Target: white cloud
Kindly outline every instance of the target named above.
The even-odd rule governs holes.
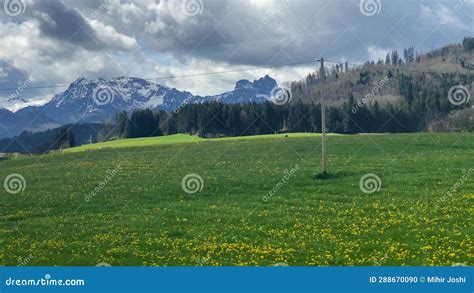
[[[98,38],[109,46],[121,50],[132,50],[138,48],[138,44],[135,38],[122,34],[118,33],[115,28],[109,25],[106,25],[94,19],[90,19],[89,22],[92,28],[96,31]]]
[[[385,60],[386,55],[392,50],[385,49],[377,46],[373,47],[369,47],[368,50],[368,59],[376,61],[380,59]]]
[[[152,5],[153,1],[139,1],[136,3],[132,2],[128,3],[117,0],[108,0],[109,5],[109,9],[108,14],[109,14],[119,19],[122,23],[126,24],[130,24],[136,21],[139,21],[145,14],[144,10],[140,6],[146,7],[148,2]]]
[[[66,44],[54,39],[46,38],[41,35],[38,22],[30,20],[20,23],[0,23],[0,43],[3,47],[0,51],[0,59],[24,74],[20,76],[12,77],[20,80],[8,80],[3,82],[14,86],[26,76],[33,80],[34,85],[41,85],[69,83],[82,76],[93,77],[112,77],[123,73],[123,68],[118,61],[108,56],[106,52],[89,51],[77,46]],[[60,90],[56,88],[39,91],[31,90],[25,90],[21,95],[29,101],[49,99]],[[5,91],[0,93],[0,100],[6,100],[11,93]],[[130,47],[135,43],[125,38],[119,41],[124,42]],[[112,38],[121,36],[111,34]]]
[[[462,10],[466,10],[469,8],[467,6],[471,4],[465,0],[460,0],[458,1],[452,1],[449,5],[439,4],[432,6],[425,5],[421,5],[421,18],[425,20],[427,24],[428,23],[433,23],[437,26],[441,24],[442,25],[450,26],[456,28],[471,30],[473,30],[472,23],[465,23],[461,18]]]
[[[43,12],[35,11],[33,11],[33,15],[34,15],[41,19],[42,20],[51,27],[56,27],[57,25],[57,23],[47,14]]]
[[[316,70],[316,64],[314,67],[308,66],[275,68],[265,69],[257,69],[227,73],[216,75],[201,75],[176,79],[158,80],[157,82],[170,87],[174,87],[181,90],[186,90],[198,95],[214,95],[233,90],[236,82],[242,79],[254,80],[268,74],[275,79],[278,83],[282,84],[288,81],[299,80],[306,77],[308,73]],[[220,62],[216,62],[200,59],[192,58],[187,60],[184,64],[176,60],[169,65],[163,66],[156,62],[154,66],[154,76],[158,77],[163,76],[174,76],[191,75],[212,72],[219,72],[233,70],[239,70],[252,68],[248,66],[238,66]]]

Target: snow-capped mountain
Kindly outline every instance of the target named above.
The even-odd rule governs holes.
[[[45,113],[50,116],[64,123],[69,123],[81,121],[92,122],[102,122],[106,119],[113,117],[118,111],[129,111],[146,108],[155,109],[162,105],[166,106],[165,111],[176,100],[180,101],[185,99],[191,93],[182,92],[172,89],[137,78],[128,78],[120,77],[109,80],[100,79],[94,80],[89,80],[82,78],[78,79],[71,84],[65,91],[54,96],[50,102],[44,105]]]
[[[0,104],[0,108],[7,109],[7,110],[15,112],[20,109],[28,106],[28,102],[23,98],[16,92],[11,95],[4,101]]]
[[[265,102],[265,99],[278,84],[269,75],[252,82],[245,80],[238,81],[233,91],[214,96],[198,96],[186,91],[180,91],[176,89],[153,83],[143,79],[128,77],[130,78],[121,77],[108,80],[101,79],[89,80],[82,78],[76,80],[63,92],[54,96],[52,100],[43,106],[45,114],[63,123],[71,123],[80,121],[91,122],[102,122],[106,119],[111,118],[119,111],[131,111],[137,109],[150,109],[172,111],[184,104],[211,101],[219,101],[225,103]]]
[[[120,77],[107,80],[101,79],[91,80],[80,78],[70,84],[65,91],[55,95],[49,102],[41,106],[29,106],[13,113],[9,111],[0,111],[0,121],[4,120],[15,121],[15,117],[22,117],[25,125],[18,124],[8,133],[0,133],[0,138],[19,134],[22,130],[40,129],[49,127],[53,124],[64,124],[80,122],[90,123],[97,122],[103,122],[107,120],[113,120],[117,112],[124,111],[132,111],[138,109],[148,109],[171,111],[189,103],[200,103],[208,101],[218,101],[224,103],[264,102],[278,86],[275,80],[267,75],[255,81],[241,80],[237,82],[233,90],[225,93],[213,96],[198,96],[186,91],[181,91],[151,82],[140,78],[128,77]],[[41,112],[41,119],[34,118]]]
[[[206,100],[214,100],[219,101],[225,103],[236,103],[259,102],[265,102],[269,98],[272,93],[276,92],[278,86],[275,80],[267,75],[264,77],[259,79],[252,82],[245,80],[241,80],[237,82],[233,91],[224,93],[220,95],[209,97],[205,97]]]

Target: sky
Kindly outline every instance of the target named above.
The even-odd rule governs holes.
[[[423,52],[451,43],[460,43],[465,36],[474,36],[474,0],[238,0],[143,0],[135,1],[113,0],[0,0],[0,89],[14,88],[15,91],[0,91],[0,104],[15,93],[29,104],[42,104],[66,88],[27,89],[35,86],[68,84],[81,77],[92,79],[125,76],[148,78],[233,70],[314,60],[323,57],[330,60],[357,63],[384,58],[388,51],[414,46],[417,51]],[[202,95],[218,94],[233,89],[237,80],[244,79],[253,80],[268,74],[281,83],[302,79],[309,73],[316,70],[316,63],[303,65],[244,71],[214,75],[159,80],[157,83]]]

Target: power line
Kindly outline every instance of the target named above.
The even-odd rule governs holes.
[[[310,60],[306,61],[296,62],[291,63],[272,65],[255,67],[238,69],[232,70],[220,71],[210,72],[191,74],[170,76],[147,78],[142,79],[144,80],[161,80],[181,78],[202,76],[222,74],[247,71],[262,69],[266,69],[273,68],[290,66],[306,64],[315,63],[320,61],[318,60]],[[55,85],[35,86],[22,88],[22,90],[29,90],[38,89],[55,88],[66,87],[71,84],[57,84]],[[13,91],[17,90],[17,88],[0,88],[0,91]]]
[[[71,84],[57,84],[55,85],[38,86],[30,87],[26,87],[26,85],[23,89],[22,87],[22,91],[27,90],[37,89],[54,88],[59,88],[68,86]],[[6,88],[0,89],[0,91],[14,91],[18,90],[18,86],[17,88]]]
[[[282,64],[263,66],[230,70],[209,72],[190,74],[169,76],[146,78],[142,79],[147,81],[154,80],[162,80],[171,79],[192,77],[213,75],[249,71],[254,70],[275,68],[314,63],[320,62],[320,58],[316,60],[309,60],[305,61]],[[66,87],[71,84],[54,84],[56,85],[32,86],[31,87],[25,86],[21,91],[30,90],[40,89],[57,88]],[[416,70],[411,69],[395,68],[382,68],[385,69],[394,69],[400,71],[412,72],[417,73],[440,74],[444,74],[443,72],[439,72]],[[323,60],[328,63],[338,64],[342,64],[346,63],[349,65],[357,67],[362,67],[368,63],[361,64],[349,63],[345,62],[340,62],[328,60]],[[18,90],[18,86],[17,88],[0,88],[0,91],[14,91]]]
[[[163,77],[151,78],[143,79],[146,80],[154,80],[169,79],[178,78],[191,77],[207,75],[223,74],[228,73],[247,71],[253,70],[264,69],[289,66],[296,65],[306,64],[319,62],[319,60],[310,60],[312,61],[293,62],[295,63],[281,64],[277,65],[265,66],[249,68],[239,69],[233,70],[221,71],[202,73],[184,75],[174,76]]]

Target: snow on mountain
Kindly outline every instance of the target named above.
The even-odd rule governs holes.
[[[107,121],[113,122],[117,113],[123,111],[129,112],[138,109],[147,109],[172,111],[190,103],[200,103],[208,101],[218,101],[224,103],[240,103],[255,102],[259,103],[267,101],[277,87],[276,81],[267,75],[255,81],[241,80],[237,82],[233,90],[222,94],[211,96],[202,96],[194,95],[189,92],[179,90],[150,82],[141,78],[127,77],[119,77],[108,80],[100,79],[92,80],[80,78],[71,83],[65,91],[57,94],[48,102],[42,105],[34,105],[18,98],[7,102],[0,106],[0,120],[8,130],[3,133],[0,130],[0,138],[14,136],[25,130],[43,130],[53,125],[57,127],[59,125],[79,122],[84,123],[99,123]]]
[[[3,108],[8,110],[14,112],[22,108],[26,107],[27,101],[20,96],[15,93],[11,95],[8,98],[1,103],[1,107],[0,108]]]
[[[273,90],[278,87],[278,86],[275,80],[267,75],[264,77],[259,79],[252,82],[245,80],[241,80],[237,82],[233,91],[222,94],[221,95],[206,97],[206,100],[214,100],[219,101],[225,103],[240,103],[255,102],[259,103],[267,101]]]
[[[120,77],[108,80],[101,79],[91,80],[80,78],[73,82],[65,91],[54,96],[52,100],[44,106],[45,114],[65,123],[69,123],[81,121],[88,122],[102,122],[107,119],[111,119],[118,111],[129,111],[148,108],[158,110],[172,111],[186,103],[199,103],[207,101],[219,101],[225,103],[264,102],[266,96],[270,95],[273,88],[277,87],[277,82],[268,75],[255,81],[241,80],[236,83],[234,90],[215,96],[196,96],[186,91],[180,91],[176,89],[153,83],[143,79],[130,77]]]

